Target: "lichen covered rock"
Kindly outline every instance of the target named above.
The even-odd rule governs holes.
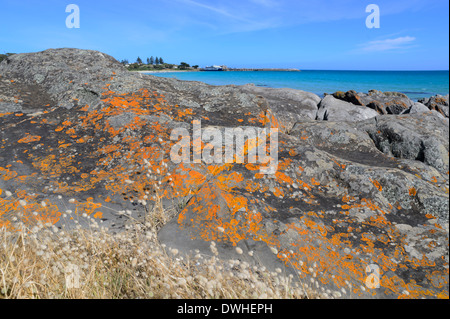
[[[122,231],[131,219],[144,222],[148,211],[160,204],[173,219],[159,229],[159,241],[186,254],[198,252],[265,265],[267,269],[283,268],[297,276],[303,285],[328,298],[448,298],[448,121],[431,112],[384,116],[369,108],[342,101],[330,95],[321,100],[316,96],[302,91],[265,89],[248,86],[215,87],[196,82],[185,82],[130,73],[111,57],[94,51],[62,49],[10,57],[0,64],[0,95],[18,99],[0,106],[0,225],[11,229],[18,218],[28,227],[41,222],[74,228],[72,216],[87,214],[100,221],[113,232]],[[229,128],[278,129],[277,170],[270,174],[261,174],[264,164],[245,162],[175,162],[170,154],[178,140],[171,138],[174,129],[184,129],[192,137],[188,145],[194,150],[194,124],[200,120],[203,130],[214,129],[224,137]],[[246,156],[259,142],[247,135]],[[199,149],[203,153],[208,145],[204,140]]]

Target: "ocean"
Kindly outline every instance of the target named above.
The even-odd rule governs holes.
[[[213,85],[242,85],[250,83],[263,87],[300,89],[322,96],[326,93],[332,93],[339,91],[355,90],[357,92],[367,92],[373,89],[384,91],[392,91],[404,93],[415,101],[438,94],[445,95],[449,94],[449,71],[328,71],[306,70],[299,72],[267,71],[238,71],[216,72],[186,72],[150,73],[153,75],[191,81],[199,81]]]

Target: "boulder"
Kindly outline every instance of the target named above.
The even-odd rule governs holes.
[[[400,114],[410,108],[414,103],[405,94],[396,92],[383,92],[376,90],[372,90],[367,93],[356,93],[355,91],[341,92],[337,92],[333,94],[334,97],[356,105],[362,106],[366,106],[376,111],[380,114]]]
[[[333,93],[333,96],[338,99],[344,100],[344,101],[357,105],[362,106],[366,105],[362,102],[361,98],[356,91],[352,90],[345,92],[340,91]]]
[[[447,118],[449,117],[449,95],[444,96],[440,95],[438,95],[428,98],[422,99],[418,102],[420,102],[427,106],[430,110],[434,110],[440,113]]]
[[[359,127],[367,132],[374,142],[377,148],[383,153],[397,158],[410,159],[420,161],[444,173],[448,172],[449,168],[449,139],[448,141],[449,127],[448,122],[441,116],[428,111],[428,112],[391,117],[381,117],[361,123]]]
[[[372,90],[367,93],[360,93],[361,99],[364,105],[368,105],[373,102],[377,102],[382,104],[387,114],[392,114],[397,115],[401,113],[405,110],[412,106],[414,102],[408,98],[405,94],[396,92],[383,92],[376,90]]]
[[[421,103],[417,102],[408,109],[402,112],[401,114],[418,114],[428,112],[430,111],[428,107]]]
[[[379,115],[377,112],[371,109],[364,107],[357,106],[351,103],[340,100],[335,98],[331,95],[327,95],[322,100],[319,105],[319,109],[317,115],[317,119],[321,120],[336,121],[360,121],[375,117]]]

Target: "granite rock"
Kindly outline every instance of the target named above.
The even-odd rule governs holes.
[[[198,82],[187,82],[128,72],[114,59],[100,52],[71,49],[57,49],[9,57],[0,64],[0,96],[14,106],[3,107],[0,119],[0,225],[8,227],[14,218],[20,218],[30,226],[39,221],[51,223],[59,227],[75,227],[72,220],[61,217],[69,209],[75,215],[84,213],[102,222],[112,232],[122,232],[128,223],[138,221],[145,222],[149,212],[162,205],[170,221],[160,227],[158,235],[160,242],[185,254],[200,253],[242,260],[264,266],[268,269],[280,268],[295,275],[305,287],[326,298],[448,298],[448,150],[448,120],[429,112],[389,115],[327,95],[322,100],[313,94],[296,90],[260,88],[252,86],[212,86]],[[270,174],[261,173],[265,165],[258,162],[208,162],[203,157],[200,161],[176,162],[172,152],[178,140],[171,137],[175,129],[189,133],[191,146],[194,142],[194,121],[200,121],[203,132],[209,130],[222,137],[231,129],[278,130],[277,170]],[[385,106],[392,99],[403,101],[407,110],[414,106],[400,94],[372,92],[368,95],[357,94],[364,106],[376,100],[393,113],[403,108]],[[245,136],[247,154],[258,141],[250,135]],[[373,269],[378,269],[378,285],[373,286]],[[202,155],[208,149],[204,140]],[[223,159],[223,148],[216,153]],[[351,92],[347,98],[357,98]]]

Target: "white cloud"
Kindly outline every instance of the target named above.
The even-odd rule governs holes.
[[[389,51],[403,49],[407,49],[413,47],[413,42],[417,39],[414,37],[406,36],[404,37],[400,37],[392,39],[379,40],[371,41],[366,43],[361,46],[360,51],[367,52],[376,52]]]
[[[185,3],[189,5],[199,7],[216,13],[225,17],[229,18],[246,22],[248,22],[248,19],[244,19],[237,15],[233,14],[222,8],[204,4],[196,1],[190,0],[181,0]]]
[[[207,13],[207,20],[212,22],[213,21],[215,29],[219,29],[221,34],[256,31],[268,29],[278,26],[278,24],[274,21],[272,17],[266,18],[262,18],[254,12],[253,13],[243,9],[243,7],[233,6],[227,2],[228,5],[223,4],[206,4],[202,2],[193,0],[177,0],[188,6],[195,8],[203,9],[203,14]],[[272,0],[252,0],[252,2],[256,2],[260,5],[265,7],[272,6]]]

